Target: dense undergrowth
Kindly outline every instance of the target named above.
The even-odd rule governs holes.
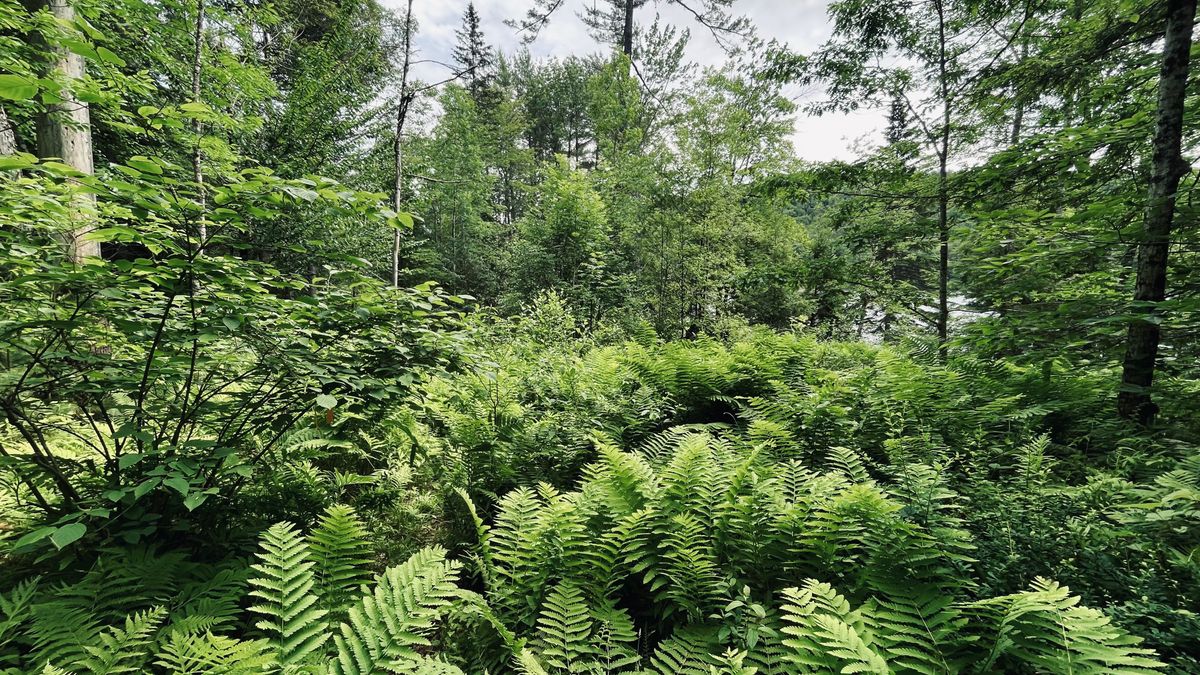
[[[242,537],[166,539],[83,554],[59,569],[10,565],[0,628],[4,665],[14,671],[324,672],[731,673],[888,672],[1190,672],[1198,668],[1200,473],[1189,428],[1148,434],[1106,419],[1108,373],[1029,368],[957,355],[943,366],[918,343],[901,346],[819,342],[804,335],[731,327],[726,338],[664,343],[631,328],[582,335],[564,305],[551,295],[517,321],[474,320],[464,368],[428,371],[405,402],[378,416],[317,414],[280,442],[273,460],[257,467],[251,487],[220,509],[236,515]]]

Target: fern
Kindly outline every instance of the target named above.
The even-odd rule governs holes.
[[[155,664],[167,672],[180,675],[239,675],[263,672],[276,663],[269,640],[242,641],[231,637],[215,635],[208,631],[201,633],[175,632],[168,635],[156,656]]]
[[[457,487],[455,491],[463,502],[469,515],[476,534],[476,546],[472,555],[486,590],[494,589],[496,584],[496,563],[492,551],[489,529],[480,517],[473,501],[465,490]]]
[[[307,545],[290,523],[279,523],[268,529],[261,539],[260,563],[251,566],[260,576],[251,579],[249,583],[256,588],[249,594],[263,601],[249,609],[266,617],[255,625],[267,634],[279,663],[286,666],[301,663],[320,649],[328,638],[327,624],[323,619],[327,612],[317,606],[318,598],[313,592],[316,584]]]
[[[971,608],[984,611],[991,622],[989,634],[993,645],[987,658],[988,667],[1011,657],[1044,672],[1082,675],[1107,673],[1131,675],[1144,675],[1162,668],[1163,664],[1153,658],[1153,651],[1139,646],[1141,640],[1112,625],[1110,619],[1100,611],[1079,605],[1079,597],[1070,595],[1069,589],[1054,582],[1038,578],[1030,591],[977,602]]]
[[[606,600],[601,607],[595,610],[592,615],[596,625],[594,641],[596,656],[595,660],[604,673],[614,673],[636,665],[641,661],[636,649],[638,637],[634,625],[627,612],[619,608],[610,600]]]
[[[9,645],[19,634],[23,625],[29,620],[32,615],[33,602],[41,577],[33,577],[19,583],[6,595],[0,593],[0,646]],[[5,653],[0,655],[0,664],[4,663],[16,655]]]
[[[78,666],[86,669],[95,675],[106,675],[116,673],[138,672],[150,655],[149,649],[152,635],[166,616],[166,609],[160,607],[126,617],[123,629],[115,627],[100,635],[97,646],[84,645],[89,656],[79,662]]]
[[[600,498],[611,513],[618,516],[627,514],[640,509],[655,498],[658,489],[656,476],[650,465],[638,454],[622,452],[607,442],[597,441],[596,445],[600,460],[584,470],[587,484]]]
[[[859,612],[851,610],[849,603],[827,584],[810,580],[801,588],[784,589],[783,613],[786,624],[782,632],[791,637],[782,641],[791,651],[784,658],[800,667],[802,672],[890,673],[887,661],[871,646],[872,637]]]
[[[308,539],[312,554],[316,582],[315,589],[320,599],[320,605],[328,614],[331,620],[340,619],[362,585],[369,580],[370,576],[366,569],[370,562],[366,530],[362,522],[351,507],[342,505],[329,506]]]
[[[560,583],[553,588],[547,596],[538,619],[538,637],[536,642],[541,661],[554,669],[570,673],[585,670],[596,651],[590,641],[593,623],[581,590],[572,584]]]
[[[863,612],[877,639],[881,652],[887,655],[892,668],[929,675],[958,671],[956,654],[964,645],[964,629],[968,621],[954,605],[952,597],[945,595],[940,588],[931,586],[898,586],[890,589],[886,596],[876,598],[864,608]]]
[[[29,655],[31,663],[72,664],[85,659],[89,656],[84,646],[95,643],[105,627],[89,608],[78,606],[68,601],[53,601],[34,605],[32,612],[32,620],[27,634],[33,644]]]
[[[662,547],[663,568],[662,573],[669,581],[665,594],[673,603],[672,609],[682,610],[690,620],[698,620],[712,611],[721,602],[725,586],[712,550],[705,537],[703,524],[689,514],[679,514],[669,521],[670,527]]]
[[[525,649],[513,657],[514,665],[520,675],[549,675],[549,673],[541,664],[530,650]]]
[[[832,470],[845,476],[852,481],[859,483],[870,481],[870,477],[860,456],[852,449],[838,446],[829,449],[826,461]]]
[[[657,645],[649,660],[651,671],[660,675],[710,675],[712,667],[720,667],[720,660],[712,654],[719,647],[714,632],[711,628],[701,626],[678,628],[670,637]]]
[[[334,637],[338,654],[331,666],[333,672],[349,674],[368,673],[387,668],[403,670],[421,662],[423,657],[418,649],[430,646],[428,637],[441,613],[460,595],[457,585],[460,563],[445,560],[445,550],[437,548],[427,548],[416,553],[401,565],[389,568],[376,578],[373,591],[364,595],[350,608],[347,622],[343,623]]]

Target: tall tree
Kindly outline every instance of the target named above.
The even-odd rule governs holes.
[[[1160,316],[1157,310],[1166,293],[1168,255],[1175,212],[1176,194],[1182,177],[1190,169],[1181,154],[1184,112],[1196,0],[1168,0],[1158,91],[1151,175],[1142,236],[1138,248],[1136,283],[1134,294],[1135,311],[1141,316],[1131,323],[1128,329],[1121,388],[1118,394],[1118,411],[1123,416],[1146,424],[1152,421],[1156,413],[1150,390],[1153,381],[1160,340]]]
[[[0,105],[0,156],[13,154],[17,150],[15,127],[13,123],[8,117],[4,107]]]
[[[412,41],[415,31],[414,18],[412,12],[413,0],[407,0],[401,37],[401,63],[399,90],[394,130],[393,153],[394,179],[392,194],[393,209],[399,214],[403,203],[405,182],[404,177],[404,146],[403,133],[409,110],[415,95],[409,85],[409,78],[412,55]],[[402,231],[397,227],[394,233],[392,261],[392,286],[399,289]]]
[[[191,74],[191,89],[192,101],[198,104],[202,102],[201,93],[201,84],[205,15],[205,0],[196,0],[195,7],[196,14],[193,37],[193,52]],[[204,179],[202,163],[202,124],[198,115],[193,121],[193,133],[195,137],[192,152],[193,179],[199,192],[198,202],[203,207],[205,202]],[[202,249],[207,238],[206,216],[202,213],[199,219],[197,230],[198,246]]]
[[[834,23],[834,35],[808,63],[808,75],[827,84],[831,100],[813,108],[818,112],[830,109],[853,110],[865,105],[883,105],[883,97],[899,95],[919,131],[922,146],[931,153],[936,179],[932,200],[936,203],[935,233],[939,248],[937,274],[937,311],[934,322],[941,358],[946,359],[950,312],[949,298],[951,219],[951,166],[959,149],[970,143],[969,112],[961,105],[978,73],[1010,50],[1023,21],[1012,28],[998,21],[1004,8],[992,8],[964,0],[882,0],[840,0],[828,8]]]
[[[462,27],[456,31],[457,42],[451,54],[466,80],[467,88],[478,102],[483,91],[491,82],[494,63],[493,49],[486,43],[480,24],[480,18],[473,2],[470,2],[464,15]]]

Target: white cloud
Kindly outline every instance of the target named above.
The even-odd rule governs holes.
[[[750,18],[761,37],[787,43],[796,51],[806,53],[813,51],[829,36],[831,28],[826,13],[827,2],[823,0],[739,0],[733,10]],[[855,145],[861,138],[878,139],[885,115],[879,110],[866,110],[853,113],[798,118],[793,142],[799,157],[810,160],[849,159],[855,156]],[[421,59],[450,63],[455,36],[467,4],[466,0],[414,0],[413,6],[420,30],[415,43]],[[600,50],[576,15],[589,0],[567,0],[529,48],[534,57],[582,55]],[[477,0],[475,4],[481,18],[481,27],[488,41],[502,52],[511,53],[520,49],[520,38],[516,30],[504,24],[505,19],[520,19],[532,4],[532,0]],[[666,21],[691,27],[692,40],[688,50],[688,58],[702,65],[718,65],[725,58],[713,37],[681,7],[663,2],[640,8],[638,19],[646,22],[658,10]],[[427,82],[442,80],[448,73],[446,68],[430,61],[415,66],[414,75]],[[402,10],[407,0],[381,0],[385,6]],[[797,101],[803,104],[812,94]]]

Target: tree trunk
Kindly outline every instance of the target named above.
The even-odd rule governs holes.
[[[204,211],[206,197],[202,164],[201,133],[201,121],[197,119],[193,121],[194,144],[192,156],[193,172],[193,179],[196,184],[198,192],[198,200],[202,209],[197,227],[198,243],[199,252],[202,252],[207,239],[206,217]],[[205,0],[196,0],[196,19],[194,29],[194,36],[191,89],[193,101],[197,103],[201,102],[202,45],[205,16]]]
[[[950,84],[948,78],[948,59],[946,51],[947,42],[944,9],[940,0],[936,5],[938,16],[939,44],[939,78],[942,102],[942,116],[938,149],[939,169],[937,187],[938,211],[939,269],[937,329],[939,357],[943,364],[947,359],[947,351],[949,311],[948,300],[949,260],[949,239],[950,229],[948,219],[948,169],[951,115]]]
[[[1138,252],[1133,311],[1143,315],[1129,324],[1121,387],[1118,396],[1118,411],[1121,416],[1145,424],[1152,423],[1158,409],[1151,399],[1151,388],[1160,340],[1159,316],[1156,305],[1165,299],[1168,253],[1178,185],[1182,177],[1189,169],[1181,154],[1182,127],[1193,23],[1196,11],[1196,0],[1168,0],[1153,149],[1153,165],[1144,220],[1144,230]]]
[[[78,101],[71,90],[71,83],[84,77],[85,65],[83,57],[64,48],[57,48],[49,55],[48,72],[59,71],[65,85],[61,92],[62,102],[48,105],[37,121],[37,154],[43,158],[59,158],[66,164],[85,174],[94,174],[89,106],[86,102]],[[92,194],[82,193],[76,196],[74,203],[75,228],[63,235],[68,257],[78,263],[87,258],[100,256],[100,243],[86,239],[85,235],[93,229],[95,198]],[[42,7],[47,8],[60,23],[70,25],[74,23],[75,11],[69,0],[43,0]]]
[[[1019,86],[1013,94],[1015,108],[1010,137],[1010,144],[1014,146],[1019,144],[1022,136],[1023,128],[1023,120],[1026,106],[1023,92]],[[1028,59],[1029,51],[1029,40],[1022,37],[1020,49],[1020,62],[1023,63]]]
[[[15,128],[12,122],[8,119],[7,114],[3,106],[0,106],[0,156],[15,154],[17,150]]]
[[[946,152],[942,152],[939,163],[938,192],[938,225],[939,259],[937,334],[940,359],[945,363],[947,356],[948,326],[949,315],[948,296],[949,262],[948,177]]]
[[[408,79],[411,57],[411,43],[413,24],[412,10],[413,0],[408,0],[405,17],[403,33],[403,57],[401,73],[399,101],[397,111],[393,152],[394,165],[393,208],[396,212],[400,212],[403,198],[403,130],[409,105],[413,97],[408,90]],[[392,288],[399,288],[400,268],[400,260],[402,237],[401,231],[398,227],[394,233],[392,260]]]
[[[634,20],[634,4],[635,0],[625,0],[624,15],[624,22],[622,36],[622,52],[632,60],[633,34]]]

